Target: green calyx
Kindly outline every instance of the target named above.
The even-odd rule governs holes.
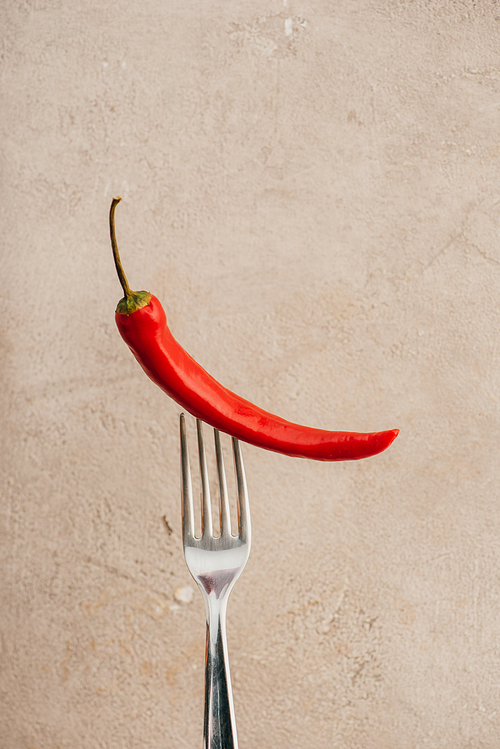
[[[138,292],[131,292],[130,296],[126,296],[119,301],[116,310],[117,313],[129,316],[134,312],[148,305],[151,299],[151,294],[146,291],[140,291]]]
[[[134,312],[148,305],[151,300],[151,294],[145,291],[133,292],[130,288],[124,272],[118,250],[115,231],[114,215],[117,204],[121,201],[120,197],[112,199],[109,217],[110,235],[114,261],[117,272],[125,297],[121,299],[116,309],[117,313],[129,316]]]

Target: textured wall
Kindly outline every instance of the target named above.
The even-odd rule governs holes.
[[[185,566],[180,542],[178,407],[145,377],[116,332],[113,314],[121,292],[111,260],[107,221],[111,197],[121,194],[116,230],[131,287],[149,289],[163,300],[174,335],[204,367],[234,391],[290,419],[333,429],[374,430],[400,426],[401,435],[386,453],[359,463],[317,464],[244,447],[254,529],[253,553],[229,605],[229,642],[241,749],[498,749],[500,678],[500,384],[499,310],[500,274],[500,10],[492,0],[254,0],[113,0],[4,0],[0,12],[2,38],[0,115],[3,174],[0,201],[3,299],[0,320],[1,505],[0,744],[3,749],[185,749],[201,745],[205,612],[197,589],[191,599],[178,590],[194,585]]]

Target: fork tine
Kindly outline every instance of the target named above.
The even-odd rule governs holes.
[[[233,437],[232,440],[235,467],[238,491],[238,509],[239,531],[240,538],[243,543],[250,543],[250,515],[248,493],[246,480],[240,444],[238,440]]]
[[[182,478],[181,489],[182,511],[182,529],[184,541],[194,537],[194,518],[193,501],[192,486],[186,428],[184,413],[180,414],[180,432],[181,454],[181,470]]]
[[[202,534],[213,535],[212,523],[211,506],[210,492],[206,459],[203,437],[203,422],[197,418],[198,449],[202,489]]]
[[[220,512],[221,536],[229,536],[231,533],[231,527],[229,501],[228,496],[223,457],[220,439],[220,434],[218,430],[214,429],[214,435],[219,483],[220,499]]]

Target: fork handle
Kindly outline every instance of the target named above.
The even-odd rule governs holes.
[[[204,732],[203,745],[204,749],[238,749],[233,699],[230,676],[226,632],[226,601],[211,599],[207,608],[205,688]]]

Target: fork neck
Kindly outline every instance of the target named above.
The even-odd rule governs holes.
[[[238,749],[234,708],[229,667],[226,633],[226,621],[227,597],[217,599],[213,597],[206,597],[207,619],[206,646],[204,733],[203,745],[204,749]]]

